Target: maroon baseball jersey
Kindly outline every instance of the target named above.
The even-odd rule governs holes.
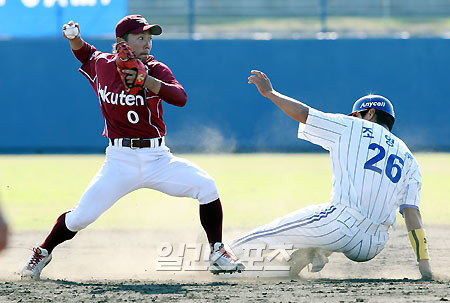
[[[105,53],[99,51],[93,46],[85,42],[82,48],[73,52],[76,57],[82,64],[79,70],[88,80],[96,93],[105,123],[103,136],[107,138],[150,138],[161,137],[166,134],[166,127],[163,118],[163,112],[162,101],[181,107],[186,104],[187,96],[181,84],[176,80],[168,66],[156,60],[150,55],[146,64],[148,74],[162,81],[161,88],[158,95],[147,89],[143,89],[137,95],[128,94],[117,70],[115,62],[117,54]]]

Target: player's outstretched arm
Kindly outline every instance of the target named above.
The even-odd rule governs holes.
[[[426,239],[425,234],[422,223],[420,211],[415,208],[405,208],[403,212],[408,233],[411,243],[418,260],[419,264],[419,270],[424,280],[428,280],[432,279],[432,274],[430,265],[429,261],[429,257]]]
[[[284,95],[274,90],[270,81],[266,74],[260,71],[256,70],[252,70],[251,73],[253,75],[248,78],[248,84],[255,84],[259,91],[264,97],[268,98],[284,111],[288,116],[297,121],[305,124],[309,113],[309,107],[299,101]]]
[[[84,44],[84,42],[80,34],[79,24],[71,20],[66,25],[65,23],[62,27],[62,31],[63,37],[69,40],[72,50],[77,50],[81,49]]]

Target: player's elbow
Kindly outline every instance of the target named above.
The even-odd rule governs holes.
[[[187,103],[187,94],[183,91],[184,92],[180,95],[179,99],[179,103],[178,103],[180,107],[184,107]]]
[[[179,85],[173,85],[162,83],[159,93],[159,96],[163,99],[168,103],[176,106],[183,107],[186,105],[187,101],[187,95],[184,89]]]
[[[179,107],[184,107],[186,105],[187,101],[187,96],[183,97],[171,98],[164,98],[165,101],[170,104]]]

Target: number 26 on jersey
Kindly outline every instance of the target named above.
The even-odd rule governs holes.
[[[397,183],[400,180],[404,163],[404,160],[398,156],[394,154],[389,154],[386,164],[386,167],[384,171],[386,175],[393,183]],[[384,147],[380,145],[372,142],[369,146],[369,149],[378,151],[378,153],[367,161],[364,165],[364,169],[368,169],[376,172],[383,175],[383,170],[376,166],[377,163],[385,158],[386,154]]]

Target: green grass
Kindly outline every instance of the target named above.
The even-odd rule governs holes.
[[[225,228],[242,227],[255,227],[304,206],[328,201],[331,193],[331,172],[328,154],[236,154],[214,155],[186,154],[181,156],[194,162],[209,172],[215,179],[220,192],[225,214]],[[83,191],[103,162],[104,155],[57,155],[7,156],[0,156],[0,184],[2,202],[13,230],[48,230],[60,213],[75,206]],[[199,225],[197,200],[171,197],[149,189],[141,189],[124,197],[90,227],[98,229],[173,228]],[[424,222],[428,224],[448,224],[450,220],[450,209],[447,204],[450,193],[450,154],[418,154],[417,157],[422,169],[423,181],[421,208]]]

